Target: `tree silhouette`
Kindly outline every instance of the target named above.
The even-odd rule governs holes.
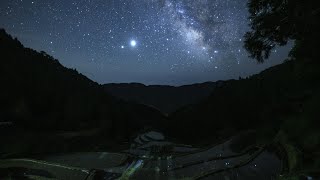
[[[248,5],[250,16],[249,18],[252,31],[246,33],[245,38],[245,47],[250,54],[250,57],[257,59],[258,62],[262,62],[270,56],[270,52],[277,46],[285,46],[290,40],[294,41],[295,45],[290,54],[291,58],[302,58],[315,59],[320,56],[318,52],[319,46],[319,29],[320,4],[315,0],[303,0],[305,1],[297,0],[250,0]]]

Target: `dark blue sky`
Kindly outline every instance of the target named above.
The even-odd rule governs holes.
[[[248,29],[248,14],[245,0],[77,0],[0,0],[0,28],[5,28],[7,32],[18,38],[25,46],[44,51],[58,59],[66,67],[74,68],[98,83],[125,82],[139,82],[147,84],[166,84],[177,85],[242,77],[258,72],[268,67],[282,62],[287,55],[288,48],[277,48],[271,58],[264,64],[257,64],[255,60],[249,59],[247,54],[243,48],[243,35]]]

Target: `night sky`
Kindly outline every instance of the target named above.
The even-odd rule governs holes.
[[[268,67],[282,62],[286,58],[289,47],[277,48],[269,60],[263,64],[258,64],[255,60],[249,59],[248,55],[243,47],[243,36],[249,29],[248,13],[245,0],[77,0],[0,0],[0,28],[5,28],[7,32],[18,38],[26,46],[38,50],[43,50],[56,58],[66,67],[74,68],[91,79],[101,84],[115,82],[138,82],[148,84],[163,84],[178,85],[242,77],[256,73]]]

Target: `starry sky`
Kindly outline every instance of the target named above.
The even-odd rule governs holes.
[[[53,0],[0,0],[0,28],[5,28],[7,32],[16,37],[26,46],[39,51],[43,50],[58,59],[64,66],[77,69],[81,73],[100,84],[109,83],[136,82],[148,84],[160,84],[179,85],[244,77],[260,71],[273,65],[281,63],[287,56],[290,47],[276,48],[268,61],[263,64],[259,64],[254,60],[250,59],[243,46],[243,36],[249,29],[249,23],[246,0]]]

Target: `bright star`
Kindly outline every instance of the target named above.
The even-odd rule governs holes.
[[[124,49],[124,46],[121,46],[122,49]]]
[[[133,48],[134,47],[137,45],[137,42],[134,40],[131,40],[130,44]]]

